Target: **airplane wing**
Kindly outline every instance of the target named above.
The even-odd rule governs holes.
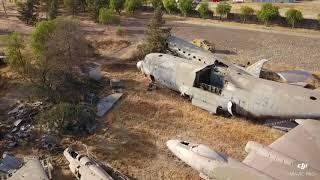
[[[243,162],[248,165],[257,169],[277,179],[290,179],[294,180],[298,179],[309,180],[313,180],[320,179],[320,121],[314,120],[304,120],[295,128],[290,131],[267,147],[263,147],[262,145],[254,150],[250,150],[250,152]],[[246,150],[251,148],[246,147]]]
[[[258,78],[259,78],[261,70],[263,66],[268,60],[264,59],[261,60],[251,65],[246,68],[246,71],[253,76],[257,77]]]

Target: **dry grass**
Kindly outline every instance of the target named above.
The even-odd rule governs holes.
[[[197,178],[198,174],[192,171],[188,167],[177,165],[175,159],[165,146],[167,140],[175,138],[188,140],[209,145],[213,149],[220,151],[241,161],[246,155],[244,149],[246,142],[252,140],[267,145],[271,143],[283,134],[265,127],[240,118],[234,118],[228,119],[220,116],[210,115],[208,112],[191,105],[189,101],[179,96],[179,94],[164,88],[152,91],[147,91],[148,80],[131,66],[125,69],[105,66],[106,75],[111,78],[117,78],[122,79],[125,83],[125,88],[126,96],[118,106],[114,110],[101,120],[103,124],[99,132],[83,141],[90,146],[93,152],[101,159],[109,162],[116,167],[127,173],[135,178],[142,179],[148,179],[151,177],[159,177],[159,179],[188,179]]]

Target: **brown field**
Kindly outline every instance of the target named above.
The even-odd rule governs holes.
[[[106,26],[96,24],[84,17],[80,17],[82,28],[88,38],[98,47],[98,52],[102,56],[94,60],[104,64],[103,73],[106,78],[118,78],[124,82],[124,91],[125,95],[119,104],[105,117],[98,119],[99,123],[97,132],[93,135],[85,137],[75,137],[69,136],[61,137],[61,143],[64,148],[73,145],[86,144],[91,152],[101,161],[109,163],[133,179],[199,179],[198,173],[184,164],[172,155],[166,147],[165,142],[170,139],[177,138],[205,144],[214,149],[222,152],[239,160],[243,160],[246,155],[244,148],[248,141],[254,141],[268,145],[284,134],[247,119],[234,117],[229,118],[213,115],[194,106],[186,99],[182,97],[177,93],[162,87],[152,91],[147,91],[148,79],[137,71],[135,65],[136,60],[129,60],[134,52],[138,43],[143,39],[144,28],[151,14],[145,14],[134,17],[121,17],[121,24],[127,35],[120,37],[115,34],[116,26]],[[315,71],[320,68],[319,64],[309,64],[319,60],[319,39],[313,36],[309,37],[301,35],[285,35],[281,33],[268,33],[250,30],[241,30],[231,28],[199,25],[182,20],[177,23],[177,19],[168,21],[168,25],[173,27],[173,33],[189,40],[201,37],[213,41],[223,57],[239,62],[245,62],[246,60],[255,61],[265,56],[278,60],[283,64],[289,64],[287,68],[283,65],[278,68],[286,69],[294,67],[310,69]],[[55,178],[60,180],[67,179],[74,179],[68,169],[68,165],[60,152],[54,152],[49,154],[52,158],[55,168]],[[0,18],[0,33],[6,29],[25,33],[28,37],[32,29],[16,19],[13,12],[9,18]],[[32,142],[25,146],[7,150],[20,157],[35,154],[49,156],[47,151],[38,149]],[[5,97],[27,98],[28,94],[21,95],[21,91],[28,92],[24,89],[18,90],[17,85],[6,90]],[[293,52],[289,47],[298,45],[304,46],[308,51]],[[106,88],[100,95],[110,95],[110,89]],[[301,58],[305,58],[305,63],[299,63]],[[280,63],[274,62],[272,66],[276,67]],[[0,68],[1,73],[9,69]],[[276,46],[276,51],[272,48]],[[5,150],[0,148],[0,152]],[[269,41],[271,36],[273,40]],[[120,65],[124,63],[128,65]]]

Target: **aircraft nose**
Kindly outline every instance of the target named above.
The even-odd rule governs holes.
[[[178,140],[168,140],[166,143],[167,147],[172,151],[175,147],[175,146],[179,144],[181,142]]]

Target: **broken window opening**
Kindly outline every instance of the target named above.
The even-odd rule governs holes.
[[[164,56],[160,54],[159,57],[160,57]]]
[[[71,151],[70,153],[71,157],[75,159],[78,155],[79,154],[74,151]]]
[[[181,144],[188,146],[190,144],[188,142],[182,141],[181,140]]]
[[[194,59],[196,59],[196,56],[193,56]]]
[[[179,51],[181,51],[180,47],[178,50]]]
[[[313,100],[317,100],[317,98],[313,96],[310,96],[310,99]]]
[[[186,53],[184,50],[183,53]]]
[[[202,89],[208,91],[221,95],[225,82],[224,77],[214,66],[215,65],[211,65],[201,70],[196,73],[196,78],[194,83],[194,87],[197,87]]]

